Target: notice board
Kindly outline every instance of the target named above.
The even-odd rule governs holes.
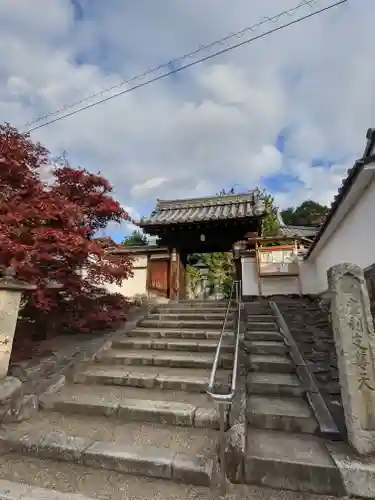
[[[259,276],[298,276],[299,274],[298,257],[294,246],[277,246],[273,247],[258,247],[257,251],[258,256]]]

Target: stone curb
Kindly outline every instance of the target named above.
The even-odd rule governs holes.
[[[55,490],[47,489],[25,484],[6,480],[0,480],[0,500],[43,500],[41,499],[50,500],[96,500],[94,499],[80,494],[59,492]]]
[[[202,311],[204,312],[199,311],[183,312],[183,309],[178,311],[170,312],[165,312],[155,311],[150,315],[153,319],[166,320],[185,320],[183,319],[190,320],[192,319],[197,320],[208,320],[223,321],[225,314],[220,312],[214,312],[214,310],[210,310],[210,312]],[[235,311],[230,311],[229,316],[233,317]]]
[[[144,319],[140,322],[140,326],[144,327],[165,329],[169,328],[196,329],[202,329],[202,322],[193,320],[185,320],[181,321],[175,320],[164,320],[152,319],[148,318]],[[219,321],[205,320],[204,329],[217,329],[221,330],[224,321]],[[232,331],[234,328],[234,322],[227,322],[227,330],[231,329]]]
[[[112,342],[112,347],[116,349],[129,349],[162,350],[167,350],[187,352],[215,352],[217,345],[217,341],[213,340],[203,340],[171,338],[167,339],[166,338],[162,339],[142,338],[133,337],[123,340],[123,339]],[[233,352],[234,347],[233,344],[222,344],[222,352]]]
[[[201,301],[194,301],[184,300],[182,307],[179,302],[173,302],[162,304],[157,304],[157,310],[163,310],[166,308],[176,309],[183,308],[185,309],[190,307],[198,309],[204,308],[213,309],[222,308],[226,309],[228,305],[228,301],[218,301],[214,300],[210,301],[211,300]],[[233,307],[235,307],[235,303],[233,303]],[[170,305],[173,304],[173,307]]]
[[[65,414],[77,414],[95,416],[104,416],[114,418],[124,422],[139,421],[150,423],[157,423],[184,427],[207,428],[217,430],[220,428],[219,417],[219,412],[214,408],[197,407],[190,404],[160,401],[136,399],[128,400],[127,403],[121,403],[117,404],[109,402],[103,402],[96,399],[83,397],[79,400],[67,399],[50,396],[42,396],[39,401],[42,408],[46,410],[59,412]]]
[[[205,393],[207,389],[207,377],[186,377],[179,375],[174,376],[170,375],[149,373],[125,372],[122,370],[115,374],[112,371],[105,374],[92,373],[88,370],[81,373],[76,373],[73,379],[74,383],[81,384],[92,384],[111,385],[143,388],[150,389],[156,388],[159,389],[180,390],[188,392],[192,392]],[[228,383],[219,385],[224,390],[228,390]]]
[[[358,456],[350,446],[344,443],[326,443],[326,447],[332,458],[340,474],[346,494],[350,497],[365,498],[375,499],[375,462],[372,456],[366,456],[362,457]]]
[[[314,413],[319,426],[319,434],[328,438],[335,439],[340,439],[340,433],[330,412],[318,388],[313,375],[310,371],[288,327],[280,310],[275,302],[270,301],[271,306],[275,313],[276,320],[285,339],[290,348],[290,354],[297,368],[297,374],[306,389],[307,400]]]
[[[187,353],[184,355],[173,355],[171,350],[170,353],[161,351],[157,354],[151,351],[144,350],[140,353],[125,351],[124,352],[118,351],[115,353],[107,350],[104,354],[95,355],[95,359],[103,365],[120,366],[138,365],[147,366],[153,366],[181,368],[212,368],[213,357],[204,357],[201,352],[200,355],[192,356]],[[224,353],[220,358],[218,368],[223,369],[230,369],[233,365],[233,356]]]
[[[236,391],[229,412],[229,429],[226,434],[225,453],[225,469],[227,478],[233,483],[244,483],[244,469],[246,438],[246,355],[244,347],[244,339],[243,339],[247,324],[246,315],[242,313],[240,325],[240,338],[239,351],[238,368],[236,384]]]
[[[167,329],[163,330],[147,328],[137,328],[128,334],[128,339],[135,338],[135,337],[140,338],[165,339],[173,338],[204,340],[216,340],[216,343],[220,337],[221,331],[219,330],[214,330],[174,329]],[[225,336],[230,336],[227,338],[233,338],[233,332],[225,332]]]
[[[68,461],[98,469],[106,469],[129,474],[165,479],[187,484],[193,484],[199,486],[210,486],[214,467],[214,460],[201,456],[191,456],[149,446],[126,446],[116,443],[90,440],[61,433],[52,432],[43,437],[28,434],[24,435],[16,432],[10,433],[4,436],[0,436],[0,447],[2,453],[19,452],[36,456],[40,458],[47,458],[60,461]]]

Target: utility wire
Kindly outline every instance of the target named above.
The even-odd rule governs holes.
[[[335,3],[285,24],[256,36],[221,50],[215,53],[192,62],[158,76],[105,98],[91,104],[87,105],[41,124],[30,129],[25,133],[29,133],[44,127],[48,125],[59,121],[100,104],[104,103],[114,98],[128,93],[160,80],[218,56],[226,53],[271,34],[293,25],[329,10],[342,4],[347,3],[348,0],[341,0]]]
[[[118,83],[93,94],[71,103],[65,105],[57,110],[36,118],[22,126],[26,127],[50,117],[55,116],[62,112],[83,103],[96,97],[102,96],[104,94],[122,86],[144,78],[149,75],[157,72],[163,69],[167,69],[192,57],[203,51],[225,43],[234,38],[240,38],[245,35],[248,31],[254,31],[264,24],[270,22],[275,23],[284,16],[292,16],[300,9],[306,5],[310,7],[319,0],[302,0],[298,5],[288,10],[285,10],[272,17],[264,17],[261,21],[254,25],[247,27],[240,31],[233,33],[231,33],[225,37],[214,41],[206,45],[201,45],[193,51],[150,69],[148,69],[137,75],[128,79],[124,79]]]

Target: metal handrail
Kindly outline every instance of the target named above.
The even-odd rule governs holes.
[[[216,401],[230,404],[232,402],[236,388],[236,384],[238,363],[240,323],[241,297],[241,282],[238,280],[234,280],[232,284],[230,296],[227,307],[221,332],[215,354],[207,391],[207,394],[213,398]],[[227,324],[230,306],[232,302],[234,290],[236,292],[237,314],[237,320],[235,340],[234,362],[233,364],[232,379],[230,392],[225,394],[214,392],[214,387],[216,378],[216,374],[220,357],[222,344]]]
[[[231,405],[236,391],[237,376],[239,352],[240,326],[241,296],[241,281],[235,280],[232,284],[230,296],[225,315],[222,329],[216,350],[209,382],[207,393],[219,406],[220,430],[219,438],[220,456],[221,488],[222,493],[225,493],[227,483],[226,479],[225,456],[225,420],[224,405]],[[222,343],[228,319],[229,311],[232,302],[234,290],[236,294],[237,312],[237,320],[235,338],[235,346],[231,385],[230,390],[227,394],[222,394],[214,391],[217,370],[221,352]]]

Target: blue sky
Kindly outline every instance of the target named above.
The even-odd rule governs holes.
[[[271,191],[280,207],[297,204],[309,197],[326,204],[332,200],[346,171],[363,152],[367,127],[375,126],[375,66],[373,62],[373,20],[375,16],[375,0],[351,0],[347,4],[188,70],[32,133],[33,139],[41,141],[55,156],[66,150],[72,163],[103,173],[114,185],[116,198],[137,218],[150,212],[158,199],[211,195],[233,185],[247,190],[262,185]],[[16,126],[108,87],[219,38],[300,4],[300,0],[204,0],[161,0],[157,2],[150,0],[34,0],[21,10],[13,0],[3,0],[0,4],[0,49],[3,56],[0,60],[0,116]],[[301,7],[295,18],[332,4],[327,0],[316,0]],[[132,227],[111,228],[107,232],[120,240]],[[284,16],[277,24],[261,26],[258,34],[292,19]]]

